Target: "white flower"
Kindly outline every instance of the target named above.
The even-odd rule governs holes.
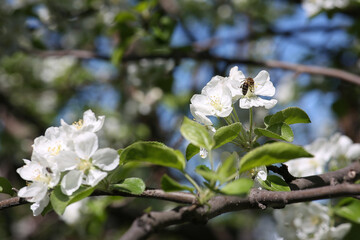
[[[70,140],[62,128],[63,127],[51,127],[46,130],[46,131],[44,136],[37,137],[34,141],[33,148],[33,155],[37,155],[42,157],[46,159],[50,164],[55,164],[57,163],[53,160],[55,156],[59,154],[60,152],[65,150],[69,150],[71,146],[71,142]]]
[[[220,76],[216,76],[210,81],[215,81],[217,84],[209,84],[205,86],[200,94],[196,94],[192,97],[190,101],[191,101],[190,108],[194,116],[198,121],[207,125],[212,125],[211,121],[206,117],[209,116],[225,117],[229,116],[232,111],[232,97],[231,92],[227,86],[216,80]]]
[[[278,100],[273,99],[269,100],[263,99],[257,96],[265,96],[270,97],[274,96],[275,92],[275,88],[270,80],[270,77],[267,71],[263,70],[253,79],[254,83],[253,87],[249,86],[248,90],[247,90],[246,94],[241,97],[239,103],[240,108],[247,109],[254,107],[265,107],[267,110],[275,106]],[[243,85],[246,81],[246,79],[238,79],[240,84],[239,88],[243,89],[244,85]]]
[[[342,239],[350,229],[351,224],[347,223],[334,227],[330,218],[328,208],[316,202],[310,202],[309,204],[303,203],[294,204],[286,206],[286,208],[279,210],[274,210],[274,214],[277,224],[277,230],[280,236],[286,239],[313,240]]]
[[[327,139],[321,138],[316,140],[311,144],[304,147],[306,151],[307,151],[315,156],[312,158],[300,158],[286,162],[289,172],[293,175],[297,177],[303,177],[305,176],[321,174],[325,172],[326,165],[332,154],[332,147],[330,147]]]
[[[302,4],[302,6],[309,17],[314,15],[321,11],[323,9],[327,9],[342,8],[346,7],[349,3],[349,0],[304,0]]]
[[[69,225],[73,225],[80,221],[83,215],[85,209],[86,211],[87,207],[86,205],[89,199],[87,198],[85,198],[72,204],[66,207],[65,211],[64,211],[63,215],[60,216],[61,219]]]
[[[242,95],[242,91],[240,87],[241,86],[240,82],[241,80],[239,79],[245,79],[245,75],[240,71],[238,71],[238,67],[235,66],[230,70],[229,77],[225,77],[217,76],[213,77],[210,82],[208,82],[206,86],[209,87],[218,87],[218,84],[222,84],[226,86],[230,91],[231,92],[232,100],[233,103],[237,101]]]
[[[325,172],[328,168],[331,170],[335,170],[347,166],[353,160],[357,160],[360,156],[360,144],[358,143],[354,144],[351,139],[344,135],[337,133],[329,139],[321,138],[316,140],[312,143],[304,147],[308,152],[315,156],[312,158],[301,158],[287,162],[288,169],[291,174],[297,177],[301,177],[305,176],[321,174]]]
[[[107,176],[106,171],[111,171],[117,167],[119,163],[119,156],[116,150],[108,148],[98,149],[98,139],[95,133],[89,132],[83,132],[74,138],[74,151],[63,151],[57,156],[59,169],[62,171],[70,170],[63,178],[61,184],[62,193],[69,195],[76,191],[80,186],[82,184],[93,186],[97,185],[101,180]]]
[[[33,211],[33,215],[35,216],[39,215],[48,204],[49,200],[48,189],[55,187],[58,183],[60,179],[60,174],[58,170],[47,163],[47,161],[41,156],[35,154],[32,157],[32,161],[26,160],[24,158],[25,165],[22,167],[17,169],[18,174],[25,180],[33,182],[27,186],[20,189],[18,193],[18,197],[26,198],[30,202],[35,203],[31,205],[31,210]]]
[[[105,119],[105,116],[100,116],[99,115],[98,120],[95,115],[91,110],[86,110],[83,115],[83,119],[78,120],[80,121],[75,122],[71,125],[68,125],[62,118],[61,120],[61,124],[65,132],[70,135],[76,134],[87,131],[91,132],[95,132],[99,131],[102,127],[104,123]]]
[[[330,170],[334,170],[345,167],[350,164],[351,161],[360,158],[360,144],[358,143],[354,144],[352,140],[348,137],[344,135],[337,133],[330,139],[329,146],[332,146],[332,155],[330,160],[329,158],[329,166]]]

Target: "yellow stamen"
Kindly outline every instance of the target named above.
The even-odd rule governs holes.
[[[71,125],[75,126],[78,130],[82,128],[83,126],[83,120],[81,119],[78,121],[76,121]]]
[[[52,147],[48,147],[48,151],[51,155],[55,156],[58,155],[61,150],[61,144],[57,144],[59,145]]]
[[[220,100],[220,98],[216,96],[211,96],[210,99],[210,105],[216,109],[217,111],[221,111],[222,110],[222,106]]]

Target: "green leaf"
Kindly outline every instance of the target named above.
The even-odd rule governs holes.
[[[194,192],[194,188],[190,187],[180,184],[176,181],[165,174],[166,175],[163,175],[161,182],[161,187],[164,191],[168,192],[175,191],[181,191],[185,190],[190,192]]]
[[[265,126],[269,126],[270,124],[269,125],[270,120],[273,115],[268,115],[264,118],[264,122]]]
[[[124,192],[138,195],[144,192],[146,186],[142,179],[138,178],[127,178],[122,181],[122,182],[115,184],[111,184],[111,188],[121,192]]]
[[[52,192],[50,196],[50,201],[53,208],[57,214],[62,215],[64,212],[67,206],[71,204],[89,196],[94,191],[95,187],[89,187],[81,186],[77,191],[72,194],[72,196],[68,196],[62,193],[61,188],[60,186],[56,186]]]
[[[242,128],[242,124],[238,122],[227,126],[222,127],[218,129],[217,130],[214,136],[215,144],[214,149],[219,147],[229,142],[230,142],[238,136]]]
[[[253,181],[251,179],[245,178],[240,178],[236,180],[233,180],[235,181],[229,183],[221,189],[221,192],[228,195],[242,195],[247,194],[253,185]]]
[[[8,194],[12,196],[14,193],[13,189],[12,191],[12,186],[10,182],[5,178],[4,177],[0,177],[0,193]]]
[[[194,145],[198,147],[203,147],[207,149],[207,150],[211,150],[213,147],[215,143],[214,139],[211,137],[206,127],[194,121],[193,121],[186,117],[184,117],[184,119],[180,129],[180,131],[184,138],[186,139]]]
[[[273,125],[277,123],[283,123],[283,122],[289,125],[299,123],[309,123],[311,122],[309,117],[306,113],[306,112],[301,109],[297,107],[289,107],[272,115],[272,116],[268,122],[269,125]]]
[[[334,209],[336,214],[347,219],[359,224],[360,224],[360,201],[352,198],[346,198],[341,201],[338,204]]]
[[[251,151],[244,155],[240,162],[240,173],[251,169],[255,167],[271,165],[272,164],[285,162],[289,160],[304,157],[313,157],[313,155],[309,153],[300,146],[294,145],[289,143],[281,142],[272,143],[266,144],[255,149]]]
[[[265,181],[261,181],[261,185],[266,189],[272,191],[289,191],[291,190],[287,183],[280,177],[275,175],[268,175],[267,180]]]
[[[121,152],[120,159],[120,163],[124,164],[128,162],[138,161],[143,162],[147,162],[167,167],[170,167],[178,169],[182,171],[185,167],[186,162],[184,157],[180,151],[172,149],[161,143],[157,142],[137,142],[132,144],[126,148]]]
[[[289,125],[288,125],[285,123],[278,123],[265,128],[267,129],[260,128],[256,128],[254,131],[257,135],[262,136],[266,136],[266,137],[278,139],[286,141],[291,142],[293,141],[294,137],[292,130]]]
[[[224,183],[230,176],[234,175],[237,170],[236,165],[237,165],[236,161],[238,158],[238,156],[236,152],[235,152],[229,156],[222,164],[218,169],[217,171],[218,179],[221,182],[219,183]]]
[[[202,176],[205,180],[209,181],[209,182],[213,180],[213,181],[217,181],[218,179],[218,178],[217,174],[206,166],[204,165],[200,165],[196,167],[195,172],[196,172]]]
[[[200,148],[196,146],[191,143],[187,146],[186,151],[186,159],[189,160],[194,156],[199,153],[200,149]]]

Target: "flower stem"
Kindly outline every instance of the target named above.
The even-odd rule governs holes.
[[[188,174],[185,172],[184,171],[184,175],[187,180],[194,186],[198,193],[199,194],[201,193],[201,189],[194,179]]]
[[[251,150],[252,143],[252,139],[253,123],[253,110],[251,107],[249,110],[249,125],[250,123],[249,130],[249,147]]]

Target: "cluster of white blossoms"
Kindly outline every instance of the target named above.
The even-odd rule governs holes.
[[[229,116],[233,110],[233,106],[238,100],[240,108],[247,109],[254,107],[263,107],[269,109],[275,106],[278,100],[273,99],[267,100],[258,96],[272,97],[275,93],[275,88],[270,80],[270,77],[267,71],[263,70],[254,78],[250,78],[246,78],[244,74],[236,66],[231,69],[228,77],[214,76],[201,91],[201,94],[196,94],[191,98],[190,111],[196,121],[206,126],[210,134],[213,135],[216,131],[211,120],[207,117],[212,116],[224,118]],[[204,148],[200,148],[200,155],[203,159],[207,157],[207,152]],[[248,82],[248,79],[252,81]]]
[[[306,0],[302,2],[302,6],[306,12],[306,13],[308,16],[312,16],[316,14],[322,10],[323,9],[329,10],[330,9],[339,8],[343,8],[349,5],[350,1],[348,0]]]
[[[45,135],[34,139],[33,150],[31,161],[24,159],[25,165],[17,170],[19,174],[24,180],[28,181],[28,185],[20,189],[18,193],[19,197],[25,198],[30,202],[34,202],[31,206],[34,216],[38,216],[49,203],[49,190],[53,188],[60,183],[62,192],[69,196],[79,189],[82,184],[90,186],[94,186],[107,176],[107,172],[115,169],[119,164],[119,156],[116,150],[109,148],[98,149],[98,137],[95,133],[103,127],[105,116],[99,116],[98,119],[90,109],[83,113],[83,119],[70,125],[61,120],[61,127],[51,127],[46,130]]]
[[[317,202],[311,202],[309,203],[299,203],[287,206],[283,209],[279,210],[274,210],[274,214],[277,224],[277,232],[282,237],[277,239],[312,240],[324,240],[331,239],[335,240],[343,238],[351,228],[351,223],[345,223],[334,227],[333,222],[329,215],[329,208]]]
[[[231,69],[228,77],[214,76],[201,91],[201,94],[195,94],[191,99],[190,110],[196,121],[208,126],[214,125],[208,117],[208,116],[223,117],[228,117],[231,113],[233,109],[233,105],[239,100],[239,104],[240,108],[247,109],[254,107],[263,107],[269,109],[275,106],[278,100],[273,99],[267,100],[258,96],[272,97],[275,93],[275,88],[270,80],[270,77],[267,71],[263,70],[253,79],[253,85],[248,83],[244,74],[235,66]],[[244,90],[245,87],[247,91]]]
[[[293,160],[286,162],[289,172],[293,175],[297,177],[301,177],[305,176],[321,174],[329,170],[334,170],[345,167],[351,163],[351,161],[356,160],[360,158],[360,143],[355,143],[347,136],[336,133],[329,139],[321,138],[316,140],[312,143],[304,147],[308,152],[315,156],[312,158],[301,158]]]

